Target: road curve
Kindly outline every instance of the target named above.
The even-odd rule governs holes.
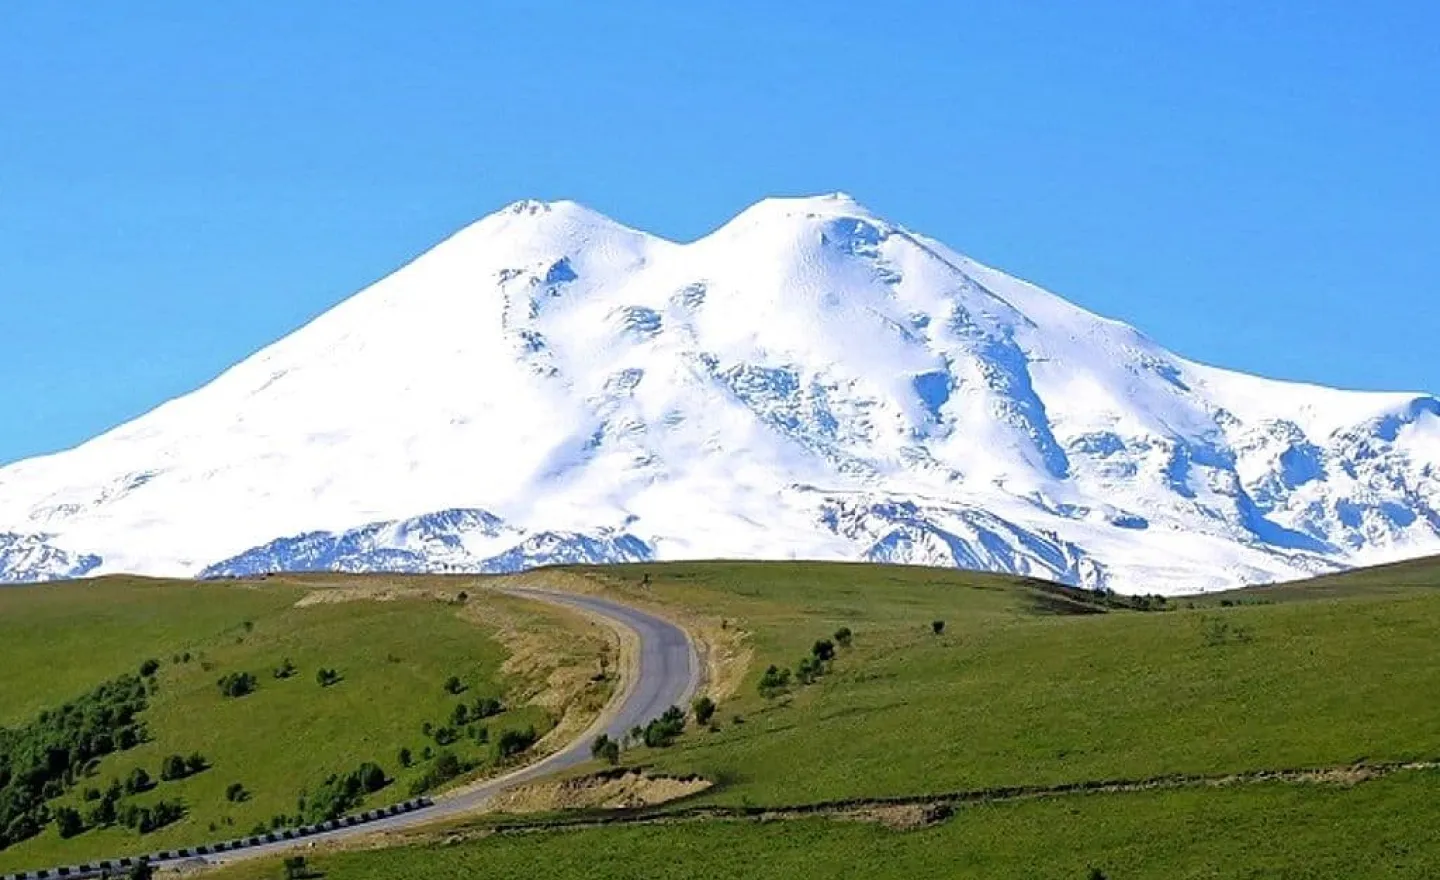
[[[658,716],[671,705],[685,707],[698,690],[701,666],[695,647],[687,633],[675,624],[622,603],[598,597],[538,589],[508,589],[507,594],[563,606],[606,620],[607,624],[632,631],[639,643],[638,668],[632,680],[626,681],[598,721],[574,741],[541,760],[453,795],[440,797],[428,807],[358,825],[315,834],[298,841],[281,841],[204,857],[154,862],[158,865],[204,862],[218,864],[296,848],[314,841],[330,841],[426,824],[471,812],[502,791],[545,775],[574,767],[590,760],[590,744],[602,731],[616,738]]]

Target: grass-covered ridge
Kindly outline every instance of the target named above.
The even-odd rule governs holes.
[[[706,644],[715,711],[707,726],[691,715],[679,735],[653,738],[654,748],[627,742],[616,758],[621,765],[680,775],[699,773],[717,784],[702,795],[633,816],[647,824],[467,836],[465,823],[437,832],[433,842],[373,852],[309,853],[310,866],[330,877],[532,876],[538,864],[551,877],[1108,877],[1430,877],[1440,870],[1435,760],[1440,759],[1440,589],[1440,560],[1319,580],[1310,593],[1286,585],[1162,603],[1093,595],[1017,578],[915,568],[797,563],[678,563],[531,572],[520,582],[606,594],[683,620]],[[873,821],[883,799],[952,803],[955,812],[896,831]],[[279,861],[261,861],[220,872],[225,879],[281,876]],[[476,819],[474,831],[556,817]],[[761,682],[771,666],[791,672],[788,682],[761,692]],[[733,818],[770,809],[770,821]]]
[[[712,821],[489,836],[458,845],[444,843],[309,857],[310,866],[330,880],[415,880],[452,877],[529,878],[541,873],[552,880],[677,880],[700,877],[757,880],[830,880],[853,877],[882,880],[941,877],[963,880],[1212,880],[1216,878],[1284,878],[1296,880],[1391,878],[1426,880],[1440,875],[1440,845],[1433,830],[1440,824],[1440,774],[1434,772],[1383,779],[1354,788],[1283,785],[1145,792],[988,804],[962,809],[944,823],[916,830],[893,830],[871,822],[817,818],[792,821]],[[217,880],[270,880],[284,875],[277,860],[243,863],[216,873]]]
[[[335,810],[402,800],[426,785],[442,785],[455,775],[495,767],[506,734],[544,735],[561,712],[531,703],[561,665],[582,665],[587,676],[605,643],[590,624],[506,597],[473,595],[460,604],[454,584],[372,596],[302,579],[255,584],[198,584],[112,579],[101,582],[0,589],[0,630],[12,638],[0,638],[0,705],[7,709],[4,727],[19,731],[119,674],[133,677],[149,659],[141,742],[105,754],[44,801],[50,820],[38,835],[0,851],[0,871],[160,849],[247,834],[258,826],[314,820]],[[543,662],[503,672],[513,631],[523,630],[553,655]],[[62,840],[59,818],[74,814],[85,822],[81,832]],[[164,818],[163,827],[138,832],[144,813]],[[99,649],[87,652],[79,645],[88,636]],[[148,778],[144,785],[127,785],[137,772]],[[589,697],[593,709],[605,696],[598,692]]]
[[[1163,612],[1113,609],[1103,614],[1058,614],[1035,599],[1040,587],[1017,579],[933,570],[835,565],[698,563],[578,571],[613,593],[726,620],[752,651],[745,679],[719,706],[716,731],[691,732],[671,748],[630,756],[673,773],[700,773],[720,783],[705,799],[720,803],[764,805],[1095,780],[1330,766],[1361,760],[1416,760],[1440,756],[1440,663],[1440,591],[1419,588],[1391,595],[1190,608],[1172,601]],[[775,698],[761,696],[760,679],[771,664],[796,669],[816,640],[830,638],[842,627],[852,630],[852,646],[840,650],[826,675]]]

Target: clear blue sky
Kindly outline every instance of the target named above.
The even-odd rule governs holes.
[[[475,219],[519,197],[575,198],[628,224],[680,239],[701,235],[761,196],[847,190],[878,212],[1102,313],[1131,322],[1185,356],[1262,374],[1370,389],[1440,391],[1440,285],[1435,266],[1440,224],[1440,16],[1432,2],[1268,2],[912,3],[778,2],[676,3],[302,2],[216,3],[0,3],[0,462],[72,445],[199,384]]]

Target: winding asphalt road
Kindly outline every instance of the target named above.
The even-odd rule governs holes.
[[[636,725],[642,726],[672,705],[686,707],[699,688],[700,662],[694,645],[683,629],[665,620],[623,604],[603,598],[537,589],[512,589],[507,594],[563,606],[606,619],[610,625],[633,631],[639,642],[638,670],[631,681],[622,681],[622,691],[611,702],[601,720],[568,745],[540,761],[451,796],[441,796],[429,807],[355,826],[312,835],[300,841],[283,841],[199,858],[179,859],[155,864],[209,863],[218,864],[305,846],[314,841],[328,841],[427,824],[471,812],[502,791],[543,776],[574,767],[590,760],[590,744],[602,732],[619,738]]]

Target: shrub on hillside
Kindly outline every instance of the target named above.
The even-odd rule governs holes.
[[[238,698],[252,693],[256,687],[256,678],[248,672],[229,673],[218,680],[217,684],[222,695],[229,698]]]
[[[795,676],[800,683],[808,685],[818,679],[825,671],[824,663],[813,656],[808,656],[801,659],[797,665]]]
[[[539,738],[533,726],[518,730],[514,729],[503,731],[496,742],[496,748],[498,759],[504,760],[519,754],[529,749]]]
[[[77,836],[85,830],[84,822],[79,812],[73,808],[64,806],[54,809],[53,814],[59,836],[63,839],[67,839]]]
[[[644,743],[647,747],[656,748],[668,747],[683,732],[685,725],[685,713],[677,707],[671,706],[660,717],[649,722],[645,727],[642,738]]]
[[[154,787],[154,783],[148,772],[138,766],[131,771],[124,784],[125,793],[132,795],[145,792]]]
[[[692,707],[697,723],[702,726],[709,725],[715,714],[717,707],[713,700],[708,696],[702,696],[693,702]]]
[[[761,695],[767,698],[773,697],[785,691],[790,686],[791,674],[789,669],[782,669],[774,665],[770,665],[761,677],[759,684],[759,691]]]
[[[205,758],[200,753],[193,753],[187,757],[176,754],[170,755],[161,762],[160,778],[165,781],[172,781],[179,780],[203,771],[208,765]]]
[[[504,711],[504,707],[500,700],[493,697],[481,697],[476,700],[472,706],[469,713],[472,720],[482,720],[500,714]]]
[[[467,768],[453,753],[443,752],[436,759],[430,768],[412,784],[410,794],[417,795],[430,791],[459,776],[465,772]]]
[[[388,782],[385,772],[376,764],[368,762],[362,764],[355,770],[345,774],[332,774],[314,793],[301,801],[301,812],[306,824],[312,824],[337,819],[358,806],[366,795],[381,790]]]
[[[605,734],[601,734],[592,742],[591,751],[592,758],[601,759],[612,765],[618,764],[620,757],[620,744]]]

